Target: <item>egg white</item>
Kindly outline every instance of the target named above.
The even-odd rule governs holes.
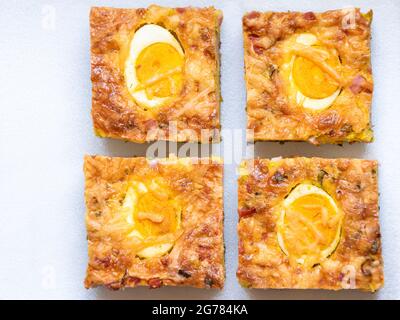
[[[285,222],[284,222],[286,210],[295,200],[304,196],[311,194],[316,194],[320,195],[329,201],[334,210],[337,215],[341,215],[341,212],[338,207],[336,203],[333,199],[327,192],[320,188],[314,185],[306,183],[297,185],[284,200],[282,204],[282,209],[280,212],[278,223],[279,227],[283,227]],[[340,221],[334,241],[327,248],[321,252],[321,257],[324,258],[331,254],[331,253],[337,246],[340,240],[340,236],[342,227]],[[277,236],[278,243],[282,251],[288,256],[290,256],[285,246],[284,240],[282,234],[278,231]],[[300,259],[296,262],[300,263],[304,263],[304,259]]]
[[[314,110],[316,111],[325,109],[332,105],[338,96],[340,92],[340,89],[337,89],[333,94],[325,98],[321,99],[315,99],[307,97],[304,95],[299,91],[297,91],[296,100],[297,104],[301,105],[305,108]]]
[[[149,46],[156,43],[166,43],[172,46],[184,57],[184,52],[181,46],[175,37],[166,29],[158,25],[152,24],[146,24],[137,30],[133,36],[130,45],[129,55],[125,63],[125,79],[127,87],[131,95],[139,105],[149,108],[158,107],[167,101],[170,97],[154,97],[148,100],[145,90],[141,90],[135,91],[135,89],[139,84],[136,73],[136,61],[140,53]]]

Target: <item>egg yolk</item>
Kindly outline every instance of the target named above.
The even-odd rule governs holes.
[[[135,229],[145,238],[164,235],[169,233],[173,233],[179,228],[180,212],[180,208],[174,199],[171,191],[164,186],[160,186],[153,190],[149,190],[143,194],[139,194],[135,209],[133,216],[135,221]]]
[[[339,85],[335,79],[334,79],[317,64],[313,61],[303,56],[296,56],[293,65],[292,73],[294,81],[299,90],[307,97],[314,99],[322,99],[330,96],[338,89]],[[323,59],[326,64],[334,69],[337,69],[340,63],[338,57],[330,56],[326,59]]]
[[[178,95],[182,89],[183,83],[183,75],[182,71],[184,62],[183,56],[171,45],[167,43],[155,43],[142,50],[136,61],[136,72],[137,78],[140,84],[136,90],[145,89],[146,95],[150,100],[154,97],[161,98]]]
[[[329,255],[335,250],[339,234],[338,230],[341,225],[341,216],[333,206],[327,197],[319,194],[307,194],[298,198],[285,208],[284,224],[282,234],[286,250],[290,258],[298,262],[311,266],[319,262],[323,258]]]

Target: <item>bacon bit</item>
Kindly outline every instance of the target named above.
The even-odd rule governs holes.
[[[314,13],[310,11],[310,12],[303,13],[305,14],[303,15],[304,19],[309,20],[316,20],[316,17]]]
[[[253,34],[249,34],[248,36],[250,40],[254,40],[259,39],[259,35],[252,33]]]
[[[259,55],[263,54],[263,53],[265,49],[261,46],[253,44],[253,49],[255,53]]]
[[[148,284],[150,288],[151,289],[156,289],[161,287],[163,283],[161,279],[157,278],[152,278],[154,279],[150,279],[148,280]]]
[[[210,249],[209,247],[205,247],[199,246],[198,252],[198,256],[200,261],[203,261],[210,258]]]
[[[99,44],[106,50],[111,51],[117,51],[121,48],[116,40],[107,40],[107,39],[103,41]]]
[[[246,189],[247,193],[252,194],[253,192],[253,184],[247,183],[246,185]]]
[[[372,92],[372,86],[363,76],[359,75],[357,75],[352,81],[352,83],[349,88],[352,92],[353,94],[357,94],[363,91],[370,93]]]
[[[170,261],[169,256],[164,256],[160,258],[160,261],[163,266],[166,267],[168,266],[169,262]]]
[[[371,276],[372,274],[372,264],[373,260],[368,258],[368,259],[363,262],[361,266],[361,270],[364,276]]]
[[[139,284],[140,280],[140,278],[136,277],[128,276],[123,279],[123,284],[129,286],[135,286]]]
[[[253,208],[242,208],[238,210],[239,216],[239,218],[245,218],[253,215],[257,212],[256,208],[252,207]]]
[[[149,130],[156,128],[158,126],[158,122],[157,121],[153,119],[150,119],[146,121],[145,124],[146,129]]]
[[[346,35],[343,31],[339,30],[338,30],[336,35],[336,39],[339,41],[344,40],[346,36]]]
[[[200,29],[200,36],[201,40],[205,41],[209,41],[210,39],[210,30],[206,27],[204,27]]]
[[[180,20],[178,27],[181,29],[185,29],[186,27],[186,23],[185,23],[181,21]]]
[[[266,173],[268,172],[268,169],[267,169],[261,164],[257,162],[254,163],[254,168],[252,174],[255,180],[259,181],[263,181],[266,177]]]
[[[178,7],[180,8],[176,8],[176,11],[179,13],[184,13],[186,10],[186,8]]]
[[[244,17],[247,19],[254,19],[259,17],[260,15],[260,13],[255,11],[253,11],[249,13]]]
[[[242,241],[239,241],[239,246],[238,244],[239,249],[238,250],[240,255],[244,254],[245,252],[244,247]]]
[[[200,233],[198,234],[204,235],[210,237],[212,236],[212,229],[210,225],[203,225],[199,231]]]
[[[136,11],[136,12],[138,15],[143,16],[145,14],[146,10],[147,9],[142,8],[138,8]]]
[[[120,289],[121,287],[121,283],[117,281],[118,282],[114,282],[107,284],[105,284],[105,287],[111,290],[114,290],[115,291]]]
[[[215,51],[213,46],[210,46],[205,49],[204,50],[203,52],[206,57],[208,57],[213,60],[215,59]]]
[[[95,257],[95,263],[101,266],[106,269],[112,266],[112,262],[110,258],[110,257],[101,258]]]

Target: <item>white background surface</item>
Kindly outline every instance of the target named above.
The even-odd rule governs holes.
[[[373,103],[373,120],[376,141],[368,145],[360,144],[316,147],[303,143],[263,143],[255,145],[257,155],[264,157],[297,155],[331,157],[354,157],[380,160],[381,226],[385,268],[385,287],[378,293],[283,290],[250,290],[241,288],[236,280],[237,256],[237,194],[235,164],[225,165],[225,229],[227,280],[223,291],[183,288],[162,288],[158,290],[138,288],[114,293],[103,288],[88,290],[84,289],[83,284],[87,259],[87,246],[84,222],[84,212],[82,160],[85,153],[118,156],[144,155],[147,146],[98,138],[93,135],[90,115],[91,97],[88,13],[91,5],[101,5],[121,7],[145,7],[152,1],[13,1],[0,2],[0,298],[135,299],[189,298],[196,299],[299,299],[323,299],[327,298],[350,299],[400,299],[400,212],[400,158],[400,1],[391,0],[369,1],[275,1],[157,1],[160,5],[179,6],[193,5],[197,6],[214,5],[223,10],[224,18],[222,26],[222,124],[224,128],[236,129],[245,127],[245,93],[243,75],[243,56],[241,26],[241,17],[244,12],[252,10],[285,10],[318,11],[354,5],[374,9],[372,53],[375,88]]]

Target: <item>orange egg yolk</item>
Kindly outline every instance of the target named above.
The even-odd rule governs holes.
[[[182,89],[183,85],[183,71],[184,58],[173,46],[167,43],[154,43],[143,50],[139,55],[136,62],[136,72],[137,78],[140,84],[140,89],[145,89],[146,95],[150,100],[154,97],[161,98],[178,95]]]
[[[319,261],[324,250],[332,246],[337,238],[338,233],[341,223],[341,216],[326,197],[318,194],[308,194],[298,198],[291,203],[285,210],[283,237],[286,249],[290,257],[297,259],[306,256],[311,265]],[[335,248],[331,248],[333,252]]]
[[[174,232],[178,229],[181,211],[171,192],[163,188],[158,188],[154,191],[149,190],[145,193],[138,196],[138,200],[135,209],[134,215],[135,225],[135,229],[141,233],[143,237],[159,236]]]
[[[304,96],[314,99],[322,99],[331,96],[339,87],[339,83],[327,73],[318,65],[313,61],[301,56],[296,56],[293,65],[292,73],[294,81],[297,87]],[[325,58],[323,62],[334,69],[338,69],[340,62],[337,56],[330,55],[326,60]]]

